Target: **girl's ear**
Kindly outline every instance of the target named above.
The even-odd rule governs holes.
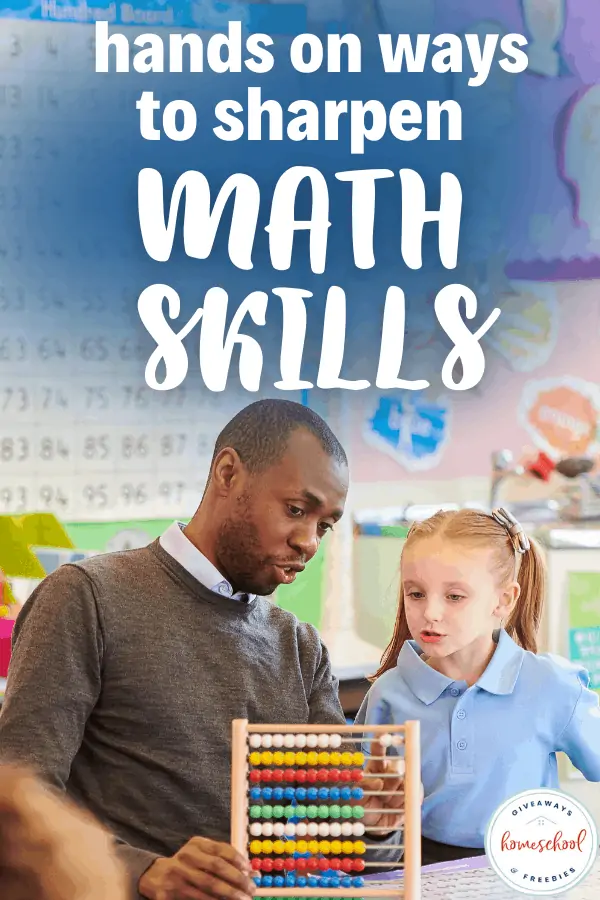
[[[512,613],[521,593],[521,589],[519,583],[515,581],[505,587],[500,595],[498,605],[494,612],[495,616],[502,621],[506,621]]]

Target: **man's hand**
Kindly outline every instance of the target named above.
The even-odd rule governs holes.
[[[140,879],[138,889],[141,896],[153,900],[251,900],[256,886],[249,876],[251,870],[248,860],[234,850],[230,845],[195,836],[183,846],[173,857],[157,859]]]

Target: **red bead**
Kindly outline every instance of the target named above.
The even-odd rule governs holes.
[[[250,782],[255,783],[257,783],[261,781],[261,774],[260,770],[254,770],[250,771],[249,778]]]
[[[310,859],[306,860],[307,863],[307,867],[308,871],[316,871],[319,867],[319,863],[317,859],[313,858],[309,858]]]
[[[255,870],[259,871],[261,868],[261,860],[257,858],[253,858],[251,861],[251,866],[253,870]]]
[[[346,873],[350,873],[353,869],[353,861],[350,859],[342,859],[341,862],[341,867],[342,871]]]
[[[307,869],[307,860],[304,858],[298,858],[296,861],[296,865],[297,871],[301,872],[305,872]]]
[[[296,770],[295,777],[296,782],[301,784],[305,783],[307,774],[305,770],[299,769],[300,770]]]
[[[365,863],[363,859],[358,859],[358,858],[353,860],[353,870],[357,872],[361,872],[364,871],[365,867]]]
[[[348,770],[342,770],[340,774],[340,780],[344,782],[350,782],[352,779],[352,773]]]
[[[294,769],[289,768],[284,771],[284,780],[289,783],[295,781],[296,777],[296,773]]]
[[[259,773],[262,777],[262,781],[265,782],[270,782],[272,779],[272,771],[269,769],[264,769]]]
[[[282,769],[274,769],[272,773],[273,780],[277,782],[282,782],[284,779],[284,773]]]
[[[275,858],[273,861],[273,870],[278,871],[283,871],[284,869],[284,860],[281,858]]]
[[[286,858],[284,862],[285,869],[289,871],[293,871],[296,867],[296,860],[293,858]]]
[[[329,779],[329,774],[328,770],[324,769],[319,769],[317,772],[317,780],[320,782],[327,782]]]
[[[329,868],[329,860],[326,858],[322,858],[318,860],[318,866],[321,871],[327,871]]]
[[[351,772],[351,777],[352,781],[356,782],[360,782],[363,778],[364,777],[364,773],[362,769],[356,769]]]
[[[329,860],[329,866],[332,870],[339,871],[341,867],[341,860],[337,858],[334,858]]]
[[[335,768],[334,768],[329,771],[329,780],[332,782],[336,782],[340,780],[340,770]]]
[[[267,872],[271,872],[273,869],[273,860],[269,858],[268,858],[261,860],[262,864],[262,871]]]
[[[315,783],[317,780],[317,771],[314,769],[309,769],[307,773],[307,781],[310,783]]]

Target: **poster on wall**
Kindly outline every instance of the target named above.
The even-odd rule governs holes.
[[[546,364],[552,355],[557,343],[559,328],[559,306],[556,285],[530,282],[511,282],[510,293],[503,296],[498,302],[502,309],[502,314],[496,325],[488,331],[484,339],[510,366],[516,372],[530,372]]]
[[[566,376],[529,382],[525,385],[519,404],[519,415],[521,422],[531,436],[536,446],[554,459],[569,456],[589,456],[599,453],[600,387],[596,384],[574,377]]]
[[[378,398],[375,406],[366,417],[363,428],[364,439],[370,446],[389,456],[409,471],[421,471],[433,469],[439,464],[449,440],[451,412],[449,402],[444,399],[433,400],[407,392]]]
[[[600,572],[570,572],[568,582],[569,608],[569,658],[574,662],[580,663],[590,673],[590,688],[600,693]]]

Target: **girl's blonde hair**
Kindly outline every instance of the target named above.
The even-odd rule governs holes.
[[[517,536],[513,537],[506,528],[490,515],[472,509],[464,509],[456,511],[440,511],[424,521],[413,524],[407,536],[403,550],[413,545],[420,539],[441,535],[446,540],[469,545],[478,548],[492,548],[494,552],[494,562],[500,584],[507,584],[516,580],[520,586],[520,595],[504,627],[508,634],[525,650],[537,653],[537,636],[542,616],[545,593],[546,573],[545,561],[538,544],[529,537],[529,547],[523,554],[517,551]],[[370,680],[375,681],[387,670],[395,667],[401,648],[407,640],[411,639],[404,607],[404,588],[400,580],[398,611],[393,636],[382,657],[379,669]]]

